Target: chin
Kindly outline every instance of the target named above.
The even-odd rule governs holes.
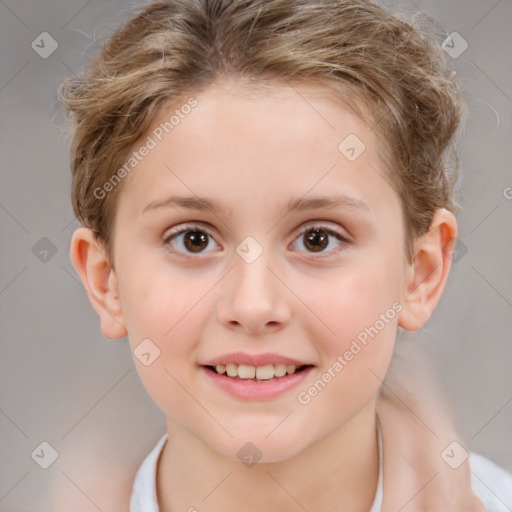
[[[210,445],[212,449],[227,459],[244,463],[249,467],[255,463],[274,463],[286,461],[292,458],[307,447],[303,445],[304,439],[300,440],[292,436],[281,432],[281,435],[271,435],[272,439],[267,438],[263,435],[250,437],[245,435],[234,436],[234,438],[229,440],[227,446],[226,444],[214,446]]]

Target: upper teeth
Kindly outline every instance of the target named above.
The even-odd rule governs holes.
[[[243,365],[245,364],[238,365],[234,364],[220,365],[221,364],[215,366],[216,372],[221,375],[225,373],[230,377],[245,379],[252,379],[256,378],[262,380],[267,380],[276,377],[281,377],[287,374],[292,374],[296,371],[297,365],[292,365],[278,364],[274,365],[270,364],[262,366]]]

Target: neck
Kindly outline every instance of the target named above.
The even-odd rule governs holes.
[[[159,460],[157,474],[157,484],[160,512],[169,512],[177,510],[201,510],[205,505],[210,511],[243,510],[274,512],[285,510],[348,510],[356,512],[368,512],[373,502],[378,480],[379,459],[375,415],[375,403],[373,399],[369,404],[347,423],[326,437],[289,459],[271,463],[260,463],[248,468],[239,462],[224,458],[199,439],[172,422],[167,420],[168,438]]]

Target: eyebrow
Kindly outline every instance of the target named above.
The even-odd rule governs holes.
[[[360,199],[344,195],[332,195],[307,198],[304,197],[290,200],[287,205],[288,211],[304,211],[323,208],[335,208],[339,207],[356,209],[364,211],[371,211],[368,205]],[[220,212],[226,215],[232,214],[225,206],[218,204],[213,200],[208,198],[201,198],[197,196],[170,196],[163,199],[153,201],[144,207],[143,212],[163,207],[178,207],[191,210]]]
[[[291,211],[300,211],[323,208],[334,208],[341,207],[358,209],[370,212],[369,206],[362,200],[352,197],[344,195],[332,195],[334,196],[317,197],[293,199],[288,203],[288,209]]]

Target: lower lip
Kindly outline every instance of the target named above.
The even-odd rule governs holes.
[[[200,367],[215,384],[228,393],[238,398],[249,400],[261,400],[274,398],[292,389],[302,382],[313,368],[311,366],[299,372],[281,377],[268,380],[263,380],[259,381],[251,380],[236,379],[219,374],[204,367]]]

